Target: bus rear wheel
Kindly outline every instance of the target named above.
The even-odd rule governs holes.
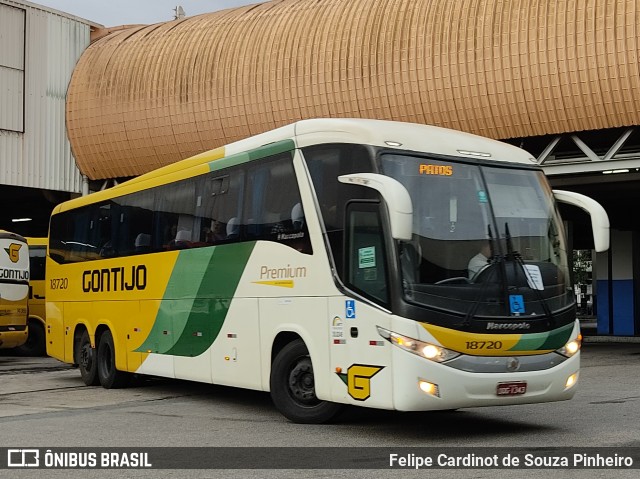
[[[97,361],[97,371],[100,384],[107,389],[113,389],[125,387],[129,382],[131,375],[127,372],[117,370],[115,363],[115,348],[112,333],[107,329],[101,336],[98,348]]]
[[[28,322],[28,333],[27,342],[18,348],[18,353],[23,356],[42,356],[46,355],[46,340],[44,326],[37,320],[33,319]]]
[[[84,330],[79,339],[75,344],[75,352],[74,354],[75,360],[78,364],[83,382],[88,386],[94,386],[99,384],[97,373],[96,358],[96,350],[92,348],[88,332]]]
[[[312,362],[307,348],[303,341],[299,339],[286,345],[277,355],[273,361],[270,380],[271,397],[277,409],[287,418],[296,423],[319,424],[332,420],[342,409],[342,405],[325,401],[318,399],[315,393],[315,383]]]

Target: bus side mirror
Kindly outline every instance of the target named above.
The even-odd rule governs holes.
[[[382,196],[387,206],[389,212],[391,229],[391,234],[394,239],[408,241],[412,240],[412,233],[413,215],[412,202],[409,193],[401,183],[394,179],[383,175],[372,173],[355,173],[357,174],[342,175],[337,178],[342,183],[363,186],[377,190]]]
[[[598,202],[587,196],[573,192],[561,190],[552,190],[557,201],[579,207],[590,215],[591,219],[594,242],[595,252],[602,252],[609,249],[609,229],[610,225],[608,216],[604,208]]]

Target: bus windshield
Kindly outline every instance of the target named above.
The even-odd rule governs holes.
[[[404,294],[407,301],[421,305],[474,316],[527,316],[546,315],[573,304],[569,281],[566,249],[563,228],[553,200],[553,194],[542,172],[534,169],[496,166],[495,162],[485,164],[411,156],[400,154],[381,155],[381,171],[401,182],[409,192],[413,203],[413,239],[398,245]]]

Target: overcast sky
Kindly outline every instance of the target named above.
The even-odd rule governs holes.
[[[261,3],[266,0],[27,0],[35,3],[43,5],[107,26],[114,26],[126,24],[148,24],[173,20],[175,7],[179,4],[184,9],[186,16],[191,16],[250,4]]]

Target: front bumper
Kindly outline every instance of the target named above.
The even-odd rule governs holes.
[[[426,360],[416,355],[394,348],[393,352],[394,378],[394,408],[401,411],[413,411],[454,409],[472,407],[536,403],[569,400],[575,395],[580,363],[580,352],[549,369],[509,372],[469,372]],[[513,383],[526,382],[526,391],[523,395],[499,396],[497,392],[499,383]],[[427,393],[420,389],[419,381],[426,381],[437,386],[438,396]],[[568,378],[575,374],[575,380],[570,387],[566,386]],[[495,358],[497,362],[506,358]]]

